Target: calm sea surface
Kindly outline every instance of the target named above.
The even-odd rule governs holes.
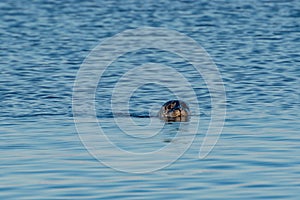
[[[295,199],[299,200],[300,178],[300,2],[296,0],[216,1],[81,1],[77,0],[59,1],[45,1],[5,0],[0,2],[0,172],[0,199]],[[107,38],[126,30],[141,27],[159,27],[178,31],[193,39],[207,51],[221,73],[226,91],[227,107],[226,121],[218,142],[209,155],[199,160],[199,151],[209,124],[212,108],[210,94],[203,79],[193,73],[191,64],[169,53],[150,49],[127,53],[111,63],[95,91],[95,111],[99,124],[107,136],[116,146],[129,152],[145,153],[144,160],[134,156],[128,158],[118,154],[117,149],[110,148],[105,140],[97,140],[90,135],[90,140],[94,141],[100,153],[115,155],[104,159],[115,165],[119,170],[114,169],[96,159],[84,146],[76,129],[72,108],[73,85],[80,66],[91,50]],[[148,62],[168,65],[188,79],[195,91],[199,103],[187,100],[193,110],[199,107],[200,112],[192,117],[189,123],[165,123],[154,117],[147,117],[158,110],[160,105],[176,96],[163,84],[143,84],[134,91],[128,103],[130,115],[121,112],[115,117],[129,133],[135,131],[133,135],[123,134],[111,112],[110,99],[116,83],[130,69]],[[174,157],[185,147],[189,147],[180,158],[158,170],[146,173],[127,173],[126,169],[142,170]],[[169,144],[173,144],[174,152],[156,155],[149,160],[146,155]],[[86,130],[86,135],[99,127],[87,119],[82,125]],[[163,125],[162,131],[158,135],[146,125],[152,121],[158,128]],[[200,123],[196,133],[192,133],[194,120],[200,118]],[[161,71],[155,76],[147,78],[154,80],[163,76]],[[128,108],[120,104],[117,108]]]

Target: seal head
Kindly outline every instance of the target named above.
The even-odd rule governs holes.
[[[165,121],[188,121],[190,115],[190,111],[189,108],[186,103],[180,100],[173,100],[166,102],[161,108],[158,115],[159,115],[160,119],[164,120]]]

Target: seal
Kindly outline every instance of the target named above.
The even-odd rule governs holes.
[[[162,106],[158,114],[159,118],[165,121],[188,121],[189,119],[190,114],[190,110],[186,103],[184,101],[178,100],[171,100],[162,105]]]

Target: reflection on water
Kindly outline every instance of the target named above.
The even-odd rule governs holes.
[[[299,82],[300,73],[299,64],[299,1],[211,1],[156,1],[146,2],[142,1],[120,2],[110,0],[103,2],[69,0],[65,2],[13,1],[0,1],[1,24],[0,33],[0,101],[0,167],[0,199],[7,199],[144,199],[299,199],[299,141],[299,113],[300,105]],[[227,118],[221,137],[212,152],[204,159],[198,159],[200,147],[208,127],[211,114],[211,99],[204,80],[195,73],[192,65],[182,58],[168,52],[146,49],[126,54],[114,61],[104,74],[97,87],[95,99],[97,120],[88,121],[88,116],[83,116],[86,121],[82,121],[83,129],[93,143],[101,161],[127,169],[146,169],[155,164],[164,163],[165,168],[146,174],[133,174],[116,171],[95,159],[83,145],[73,121],[72,106],[72,90],[77,71],[84,59],[95,46],[104,39],[125,30],[145,26],[163,27],[179,31],[194,39],[206,49],[221,71],[227,93]],[[163,122],[155,116],[163,103],[176,97],[168,88],[158,84],[146,84],[133,91],[128,105],[121,104],[117,107],[118,117],[114,118],[110,103],[113,89],[117,81],[129,70],[147,63],[156,63],[173,68],[190,81],[196,92],[199,104],[186,97],[192,111],[199,107],[199,114],[193,115],[189,122]],[[121,149],[143,155],[139,157],[122,157],[105,142],[106,138],[98,139],[99,124],[110,141]],[[169,150],[148,158],[147,153],[169,146]],[[150,70],[148,80],[169,73]],[[165,163],[183,152],[183,156],[169,166]],[[178,85],[172,84],[184,97],[185,93]],[[201,118],[198,131],[193,132],[198,124],[193,120]],[[117,121],[123,130],[116,125]],[[133,70],[130,77],[135,75]]]

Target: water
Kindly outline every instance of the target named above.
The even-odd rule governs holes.
[[[266,0],[262,1],[177,1],[157,1],[153,2],[131,1],[65,1],[60,3],[55,1],[0,1],[0,56],[0,102],[0,139],[0,199],[219,199],[299,199],[300,177],[299,92],[300,76],[300,60],[299,43],[300,19],[299,1]],[[167,160],[185,148],[186,143],[196,137],[190,148],[174,163],[154,172],[138,174],[117,171],[101,163],[88,152],[81,142],[73,121],[72,106],[72,92],[76,74],[85,58],[93,48],[106,38],[125,30],[144,26],[161,27],[176,30],[192,38],[205,48],[219,68],[226,88],[227,106],[226,123],[218,142],[211,153],[204,159],[199,159],[198,154],[211,114],[210,96],[203,80],[189,72],[190,65],[182,60],[164,52],[157,52],[152,49],[125,55],[114,63],[97,89],[95,100],[96,104],[96,114],[102,127],[113,141],[126,150],[137,152],[149,152],[172,143],[174,152],[168,152],[162,157],[157,156],[155,160],[143,160],[145,167]],[[135,122],[146,126],[142,131],[138,132],[138,140],[122,133],[115,123],[108,106],[109,93],[117,77],[131,67],[154,61],[175,68],[190,79],[196,89],[200,112],[200,128],[196,134],[191,133],[193,122],[167,124],[159,134],[149,138],[143,139],[153,134],[153,130],[146,127],[152,119],[157,127],[165,125],[156,118],[147,118],[148,110],[154,113],[161,103],[171,98],[172,94],[166,87],[151,84],[145,85],[134,92],[129,105],[130,113],[141,117],[132,118]],[[116,156],[112,160],[122,167],[132,167],[132,163],[140,161],[135,157],[128,159],[117,155],[114,149],[106,148],[104,141],[98,141],[102,152]],[[119,115],[123,125],[130,130],[135,130],[128,116]],[[95,130],[95,124],[86,120],[86,131]],[[179,137],[173,136],[176,131],[180,133]],[[197,105],[190,102],[194,109]]]

